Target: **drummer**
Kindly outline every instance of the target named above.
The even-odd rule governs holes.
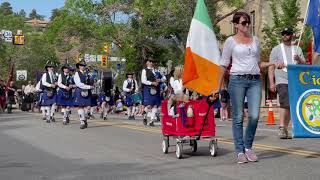
[[[93,89],[93,86],[89,85],[90,83],[90,77],[88,73],[85,69],[86,65],[86,63],[84,59],[80,59],[82,60],[75,65],[78,69],[74,76],[74,81],[76,86],[75,95],[74,106],[78,107],[78,113],[80,120],[80,129],[84,129],[88,127],[86,116],[85,114],[87,109],[90,108],[91,102],[91,98],[92,94],[91,93],[91,89]]]
[[[157,117],[158,107],[161,103],[160,90],[160,83],[165,81],[166,80],[165,76],[157,76],[158,73],[156,73],[155,66],[155,60],[152,58],[148,58],[146,64],[146,68],[142,70],[141,81],[143,85],[143,105],[145,106],[144,113],[144,117],[143,121],[144,125],[154,126],[154,122],[156,121]],[[151,119],[149,123],[148,124],[147,119],[149,112],[150,114]]]
[[[41,83],[43,87],[41,88],[43,91],[41,102],[41,105],[46,112],[46,122],[49,123],[52,121],[53,122],[55,121],[53,116],[54,114],[55,109],[56,99],[57,78],[55,77],[54,70],[54,66],[52,62],[48,61],[46,65],[45,64],[45,68],[47,72],[43,74],[41,79]]]
[[[134,73],[127,73],[126,75],[127,79],[123,82],[123,90],[126,94],[126,97],[125,102],[127,106],[127,112],[129,121],[130,120],[134,120],[135,118],[136,105],[132,96],[133,94],[138,92],[138,85],[137,81],[133,79],[133,77]]]
[[[72,76],[70,73],[70,66],[67,64],[66,64],[61,67],[62,72],[63,73],[59,74],[58,81],[58,86],[59,86],[57,102],[58,105],[61,106],[63,114],[63,124],[66,125],[68,124],[70,119],[69,118],[70,107],[74,106],[73,105],[72,89],[76,87],[75,86],[72,80]]]

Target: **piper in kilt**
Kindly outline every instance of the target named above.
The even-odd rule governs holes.
[[[155,73],[157,72],[154,67],[155,66],[155,62],[153,58],[149,58],[146,63],[147,67],[146,68],[142,70],[141,80],[143,87],[143,102],[142,102],[145,107],[144,112],[144,117],[143,121],[144,125],[147,125],[154,126],[154,122],[157,120],[158,106],[160,106],[161,102],[160,89],[160,83],[165,81],[166,80],[165,76],[160,76],[156,75],[161,73]],[[147,119],[149,112],[150,114],[151,119],[149,123],[148,124]]]
[[[56,95],[57,79],[54,73],[54,66],[52,62],[48,61],[45,67],[45,68],[47,72],[42,75],[41,82],[43,93],[41,99],[41,105],[46,112],[46,122],[49,123],[52,121],[53,122],[55,121],[53,115],[54,115],[56,100],[57,96]]]
[[[58,86],[59,86],[57,102],[58,105],[61,106],[63,114],[63,124],[66,125],[68,124],[70,119],[69,118],[70,107],[73,106],[73,101],[72,90],[75,86],[73,82],[72,77],[70,73],[70,67],[68,64],[66,64],[61,67],[62,72],[58,78]]]
[[[134,102],[134,100],[132,97],[133,94],[138,92],[138,85],[137,81],[133,79],[133,74],[135,73],[128,73],[126,74],[127,78],[124,82],[123,85],[123,90],[126,94],[125,103],[127,107],[127,112],[129,121],[130,119],[134,120],[135,119],[134,114],[135,116],[136,106]]]
[[[86,70],[85,71],[86,63],[83,58],[82,60],[75,65],[78,69],[74,76],[74,81],[76,86],[74,102],[74,106],[78,107],[78,112],[80,120],[80,129],[84,129],[88,127],[86,115],[86,110],[90,108],[91,104],[91,97],[92,95],[91,90],[94,87],[90,85],[90,77]]]

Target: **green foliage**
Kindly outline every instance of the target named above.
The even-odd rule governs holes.
[[[29,15],[29,19],[38,19],[43,20],[44,18],[44,16],[38,14],[36,10],[34,9],[32,9],[31,13]]]
[[[264,42],[263,47],[264,59],[268,59],[268,55],[271,49],[275,46],[280,43],[281,39],[281,31],[286,27],[290,27],[294,28],[295,32],[298,32],[297,26],[301,12],[300,11],[300,7],[299,0],[269,0],[270,5],[272,12],[272,17],[273,23],[272,25],[268,24],[265,24],[263,29],[264,35]]]
[[[13,14],[12,8],[10,3],[8,2],[3,2],[0,6],[0,14],[6,16],[6,15],[10,15]]]

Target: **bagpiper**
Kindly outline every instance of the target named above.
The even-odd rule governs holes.
[[[69,115],[70,109],[73,105],[73,96],[72,89],[75,88],[72,75],[70,73],[70,66],[67,64],[66,64],[61,67],[62,74],[59,74],[58,81],[59,91],[58,89],[57,103],[60,107],[61,106],[63,114],[63,124],[66,125],[68,124],[70,120]]]
[[[46,112],[46,122],[49,123],[52,121],[53,122],[55,121],[54,116],[54,115],[56,100],[57,95],[56,97],[57,80],[56,76],[54,72],[54,66],[52,62],[48,61],[45,66],[46,71],[47,72],[42,75],[41,82],[43,93],[41,99],[41,105]]]
[[[123,90],[126,94],[125,93],[126,98],[125,99],[125,103],[127,107],[127,112],[129,121],[130,120],[134,120],[135,118],[136,105],[135,104],[132,96],[133,94],[138,92],[138,85],[137,81],[133,79],[133,77],[134,73],[127,73],[126,75],[127,79],[123,82]]]
[[[155,62],[153,58],[148,58],[146,64],[146,68],[142,70],[141,80],[143,87],[143,105],[145,106],[144,113],[143,121],[144,125],[154,126],[154,123],[157,119],[158,107],[159,107],[161,103],[160,88],[160,83],[165,81],[166,80],[165,76],[161,76],[155,69]],[[148,124],[147,119],[149,112],[150,114],[151,119],[149,123]]]
[[[80,120],[80,129],[84,129],[88,127],[86,115],[87,111],[90,107],[91,103],[91,97],[92,95],[91,90],[94,87],[90,85],[90,77],[88,73],[85,68],[86,66],[86,62],[82,58],[76,65],[76,66],[78,70],[75,74],[74,77],[74,81],[76,86],[75,95],[74,106],[79,108],[78,109],[78,113]]]

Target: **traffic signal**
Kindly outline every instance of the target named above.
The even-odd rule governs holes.
[[[104,56],[106,55],[102,56],[101,66],[103,67],[107,67],[108,57],[109,56]]]
[[[16,45],[24,45],[25,39],[24,35],[15,35],[13,40],[13,44]]]
[[[104,52],[106,52],[108,55],[109,51],[109,47],[108,43],[104,43],[104,50],[103,48]]]

